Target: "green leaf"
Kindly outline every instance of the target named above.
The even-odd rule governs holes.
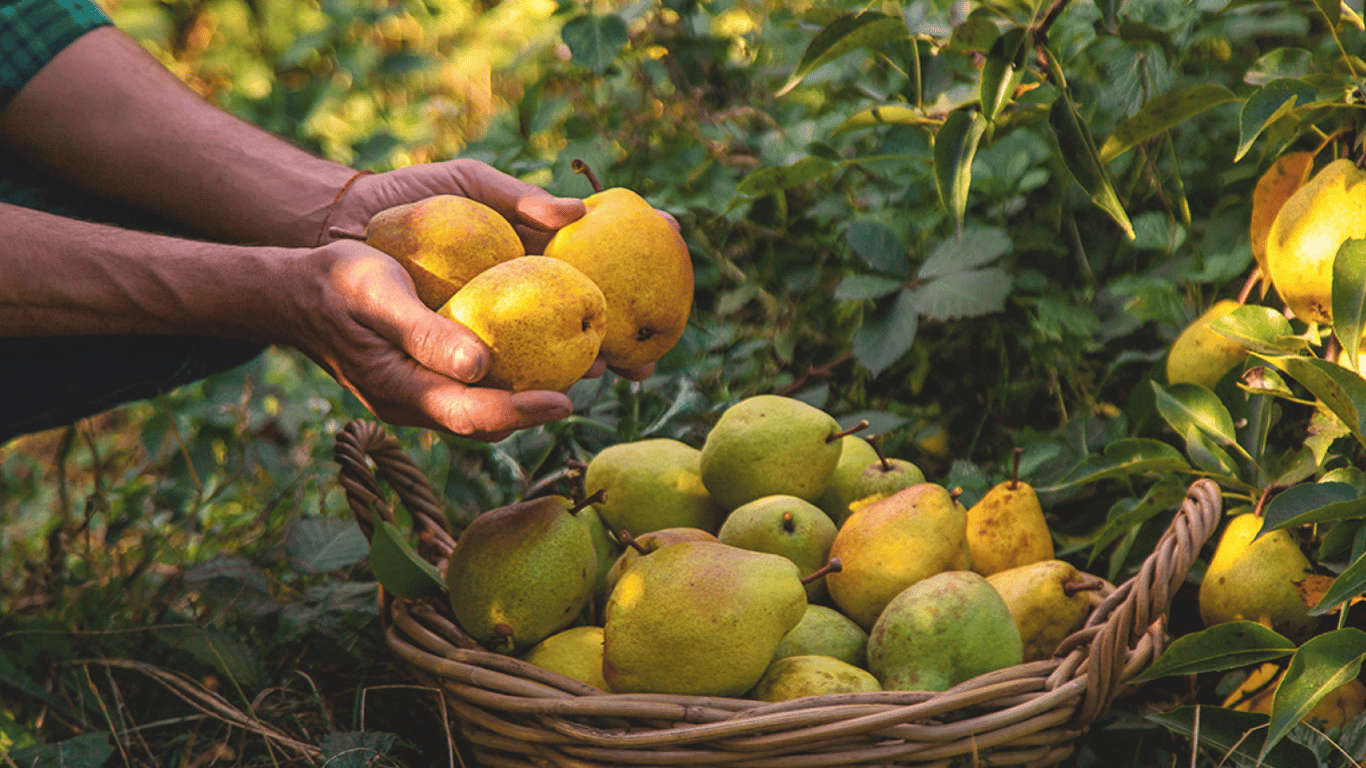
[[[1337,576],[1326,590],[1316,605],[1311,607],[1309,615],[1318,616],[1330,613],[1350,600],[1366,593],[1366,554],[1356,558],[1349,567]]]
[[[1233,459],[1220,445],[1217,441],[1197,426],[1191,425],[1182,435],[1185,441],[1187,453],[1194,465],[1202,470],[1229,480],[1237,479],[1237,466]]]
[[[1110,544],[1133,531],[1157,515],[1180,505],[1188,486],[1177,476],[1169,475],[1151,486],[1141,499],[1121,499],[1111,506],[1104,526],[1092,539],[1087,564],[1088,568]],[[1179,465],[1164,467],[1172,471],[1178,471],[1188,466],[1174,449],[1170,451],[1180,460]]]
[[[1264,508],[1263,533],[1300,525],[1366,517],[1366,497],[1361,497],[1356,488],[1347,483],[1337,482],[1300,483],[1275,495]]]
[[[909,290],[901,290],[894,299],[864,322],[852,340],[851,349],[857,362],[876,376],[892,365],[909,350],[916,336],[919,320]]]
[[[1309,75],[1315,70],[1315,56],[1311,51],[1301,48],[1282,47],[1273,49],[1259,57],[1244,74],[1244,82],[1254,85],[1264,85],[1276,79],[1299,79]]]
[[[1006,231],[999,227],[966,227],[958,237],[944,240],[933,250],[917,272],[920,279],[934,278],[979,267],[1009,252],[1013,246]]]
[[[988,268],[952,273],[939,277],[912,290],[912,301],[919,313],[930,320],[941,321],[959,317],[973,317],[1002,311],[1013,283],[1012,277],[1001,268]]]
[[[1260,756],[1266,755],[1313,707],[1322,698],[1347,681],[1356,677],[1366,656],[1366,631],[1348,627],[1316,636],[1305,642],[1294,655],[1274,695],[1269,729]]]
[[[867,220],[854,220],[847,225],[844,233],[845,241],[853,251],[861,257],[866,264],[878,271],[905,277],[909,277],[909,266],[906,256],[906,249],[898,236],[891,228],[880,222]]]
[[[1185,675],[1233,669],[1290,655],[1296,651],[1296,644],[1273,630],[1253,621],[1234,621],[1221,624],[1177,638],[1149,668],[1139,675],[1136,681],[1149,680],[1172,675]]]
[[[887,295],[904,287],[903,281],[891,278],[869,275],[852,274],[843,278],[835,288],[834,295],[835,300],[850,301],[860,301],[879,298]]]
[[[605,72],[614,62],[628,41],[629,36],[626,23],[619,15],[609,13],[599,16],[591,14],[579,16],[565,23],[561,30],[561,37],[570,51],[573,61],[599,74]]]
[[[1341,19],[1341,2],[1336,2],[1333,0],[1314,0],[1315,5],[1323,15],[1327,23],[1330,28],[1337,27]]]
[[[909,38],[910,34],[903,19],[877,12],[868,11],[855,14],[844,14],[835,19],[812,39],[788,81],[775,95],[781,96],[787,93],[813,71],[824,64],[849,52],[895,40]]]
[[[415,599],[445,587],[445,581],[434,565],[419,556],[399,529],[391,523],[377,520],[370,547],[369,567],[385,590],[400,598]]]
[[[1020,27],[1012,27],[996,39],[988,53],[979,76],[979,102],[983,116],[989,121],[994,120],[1011,98],[1023,75],[1032,54],[1032,39],[1028,30]]]
[[[1148,715],[1147,719],[1175,733],[1195,738],[1221,756],[1230,755],[1239,759],[1236,765],[1251,765],[1256,759],[1266,768],[1305,768],[1318,765],[1315,755],[1306,747],[1292,741],[1275,744],[1270,750],[1262,750],[1268,719],[1266,715],[1210,706],[1184,706],[1157,715]]]
[[[1238,98],[1224,86],[1213,84],[1202,84],[1180,91],[1164,93],[1150,99],[1136,114],[1122,119],[1100,149],[1099,158],[1101,163],[1108,163],[1143,141],[1160,134],[1184,121],[1213,107]]]
[[[934,143],[934,164],[937,189],[942,203],[954,218],[956,231],[962,230],[971,178],[971,165],[988,122],[977,110],[957,110],[950,114],[936,133]]]
[[[362,531],[354,520],[320,515],[298,518],[289,526],[284,539],[285,550],[291,566],[300,572],[313,574],[331,572],[361,562],[366,558],[369,547]]]
[[[743,179],[737,187],[736,194],[748,198],[758,198],[781,191],[785,189],[812,181],[829,173],[834,166],[827,160],[814,157],[808,157],[788,165],[763,168],[753,171]]]
[[[1360,345],[1363,329],[1366,324],[1366,239],[1349,239],[1342,244],[1333,261],[1332,293],[1331,299],[1334,330],[1347,357],[1348,365],[1355,370],[1360,370],[1359,363]]]
[[[886,125],[910,125],[937,126],[941,124],[941,120],[925,116],[921,110],[901,103],[891,103],[863,109],[848,117],[833,130],[833,135],[839,135],[849,131]]]
[[[1274,356],[1258,355],[1293,378],[1312,393],[1330,412],[1336,415],[1359,442],[1366,446],[1366,381],[1360,375],[1337,364],[1315,358],[1300,356]]]
[[[1317,93],[1309,84],[1297,79],[1281,78],[1267,83],[1246,99],[1240,114],[1240,141],[1234,157],[1235,163],[1242,158],[1262,131],[1296,106],[1311,102]]]
[[[11,761],[25,768],[101,768],[113,756],[115,749],[111,743],[109,734],[101,732],[91,732],[60,742],[14,749],[8,754]]]
[[[1243,305],[1224,315],[1209,322],[1208,328],[1237,342],[1250,350],[1264,354],[1277,355],[1294,354],[1308,348],[1307,340],[1294,334],[1289,322],[1283,314],[1270,307],[1259,305]]]
[[[1069,94],[1064,90],[1053,103],[1049,113],[1049,124],[1064,162],[1074,179],[1089,196],[1093,203],[1105,211],[1132,241],[1135,237],[1133,226],[1118,197],[1107,169],[1101,162],[1092,137],[1081,118]]]
[[[194,626],[177,626],[163,626],[155,632],[157,637],[169,646],[187,653],[200,663],[215,669],[242,686],[252,690],[260,690],[268,680],[268,675],[255,649],[238,636],[215,630]]]
[[[1060,483],[1037,490],[1053,492],[1103,480],[1150,472],[1164,473],[1181,471],[1189,468],[1189,464],[1177,449],[1165,442],[1147,438],[1124,438],[1108,444],[1101,455],[1092,455],[1073,470]]]
[[[1197,384],[1181,383],[1166,386],[1152,380],[1158,411],[1176,433],[1185,435],[1193,427],[1223,444],[1233,444],[1236,440],[1236,430],[1230,413],[1218,396],[1208,389]]]

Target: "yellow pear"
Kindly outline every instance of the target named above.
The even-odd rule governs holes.
[[[567,389],[586,373],[597,357],[606,320],[604,295],[592,281],[565,262],[538,256],[527,256],[495,265],[472,278],[438,312],[469,327],[491,350],[490,366],[480,385],[516,391]]]
[[[365,242],[397,260],[413,278],[419,299],[433,310],[439,308],[474,276],[494,265],[525,255],[524,247],[512,225],[493,209],[475,200],[455,195],[438,195],[381,211],[370,220],[365,233]]]
[[[1275,662],[1266,662],[1251,672],[1245,680],[1225,698],[1222,706],[1236,710],[1270,715],[1276,690],[1284,672]],[[1351,679],[1334,689],[1316,703],[1314,707],[1301,719],[1306,722],[1322,721],[1324,728],[1340,727],[1366,711],[1366,686],[1360,680]]]
[[[1031,485],[1017,479],[1020,452],[1017,448],[1012,479],[996,485],[967,511],[967,539],[972,569],[984,576],[1012,568],[1054,558],[1054,551],[1051,533],[1046,522],[1039,499]]]
[[[1048,659],[1063,639],[1083,626],[1092,609],[1087,589],[1100,585],[1099,579],[1089,584],[1075,566],[1064,561],[1051,559],[996,572],[985,578],[1000,593],[1017,625],[1024,645],[1024,662]]]
[[[1332,324],[1331,304],[1332,266],[1338,250],[1346,240],[1366,238],[1366,184],[1361,183],[1366,176],[1350,159],[1338,159],[1326,165],[1284,203],[1273,221],[1266,246],[1267,270],[1274,286],[1291,311],[1302,321],[1324,324]]]
[[[1241,344],[1208,328],[1210,322],[1226,315],[1242,305],[1230,298],[1218,301],[1184,329],[1173,343],[1167,357],[1166,369],[1168,384],[1193,383],[1212,389],[1227,372],[1247,358],[1248,352]]]
[[[563,630],[544,639],[529,649],[523,657],[525,661],[605,691],[610,690],[602,674],[603,644],[603,628],[596,626],[577,626]]]
[[[612,367],[630,369],[653,362],[674,346],[684,331],[691,309],[694,286],[693,268],[687,245],[666,219],[634,191],[617,187],[598,192],[585,199],[586,215],[560,229],[543,250],[545,256],[567,261],[590,277],[602,290],[607,302],[608,322],[601,355]]]
[[[964,508],[949,491],[934,483],[922,483],[855,510],[839,530],[828,555],[841,560],[842,569],[825,577],[830,596],[839,610],[866,629],[871,628],[886,605],[908,586],[957,566],[964,558],[966,518]]]
[[[840,659],[818,655],[798,655],[780,658],[772,662],[747,697],[768,702],[784,701],[808,696],[843,693],[877,692],[883,690],[877,678],[867,671]]]
[[[1201,617],[1207,627],[1234,620],[1247,620],[1263,623],[1295,640],[1307,639],[1318,620],[1308,614],[1309,608],[1301,598],[1297,584],[1313,574],[1313,567],[1287,530],[1281,529],[1256,537],[1262,528],[1263,518],[1250,513],[1236,516],[1228,521],[1200,584],[1198,599]]]

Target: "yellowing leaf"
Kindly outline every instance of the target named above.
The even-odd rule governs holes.
[[[1261,296],[1265,296],[1270,286],[1266,260],[1267,242],[1270,230],[1277,214],[1285,202],[1308,180],[1312,168],[1314,153],[1305,151],[1288,153],[1278,158],[1259,180],[1254,190],[1249,233],[1253,254],[1261,270]]]

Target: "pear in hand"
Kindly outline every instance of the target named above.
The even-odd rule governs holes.
[[[549,670],[566,676],[604,691],[610,690],[602,676],[603,640],[603,629],[597,626],[585,625],[572,627],[549,636],[528,650],[523,656],[523,660]]]
[[[716,532],[726,512],[711,497],[700,477],[700,451],[675,439],[658,438],[616,444],[600,450],[588,464],[584,481],[587,492],[605,491],[605,499],[594,506],[605,522],[614,533],[625,529],[635,536],[662,529],[686,527]]]
[[[1200,614],[1206,627],[1229,621],[1248,620],[1262,623],[1298,642],[1308,638],[1319,619],[1308,614],[1309,608],[1301,597],[1296,585],[1314,573],[1312,565],[1287,530],[1281,529],[1259,536],[1264,521],[1260,515],[1249,513],[1235,516],[1228,520],[1201,582],[1198,595]]]
[[[574,514],[579,511],[569,499],[559,496],[547,496],[491,510],[479,515],[461,534],[447,564],[446,578],[453,614],[460,627],[489,650],[506,653],[523,651],[573,623],[590,598],[596,581],[597,555],[589,528]]]
[[[816,501],[817,506],[823,510],[838,527],[849,514],[849,504],[862,497],[856,495],[858,483],[865,469],[878,460],[878,453],[869,441],[858,435],[846,435],[840,439],[841,448],[840,457],[825,490]]]
[[[800,655],[775,659],[770,665],[753,689],[747,694],[748,698],[771,702],[784,701],[808,696],[843,693],[875,692],[883,690],[877,679],[868,671],[834,658],[817,655]]]
[[[756,499],[737,508],[728,515],[717,533],[717,539],[722,543],[749,550],[781,555],[796,563],[803,578],[827,565],[830,548],[837,531],[832,521],[816,506],[795,496],[774,495]],[[824,602],[829,598],[824,579],[817,579],[806,585],[808,602]]]
[[[778,494],[791,495],[813,503],[825,490],[841,455],[843,434],[835,419],[823,411],[796,399],[774,395],[759,395],[742,400],[726,409],[708,433],[701,450],[700,469],[703,482],[713,497],[728,511],[760,497]]]
[[[1083,626],[1092,609],[1090,593],[1104,585],[1098,577],[1091,577],[1065,561],[1050,559],[998,572],[985,577],[1003,598],[1020,632],[1024,648],[1024,662],[1049,659],[1062,640]]]
[[[1016,448],[1011,480],[1001,482],[988,491],[981,500],[967,511],[967,535],[973,570],[985,576],[999,571],[1053,558],[1054,553],[1052,537],[1035,491],[1029,484],[1017,479],[1021,450]]]
[[[491,350],[490,365],[480,385],[514,391],[567,389],[587,372],[597,357],[606,321],[604,295],[590,279],[563,262],[538,256],[526,256],[492,266],[475,276],[438,311],[442,316],[458,321],[474,332]]]
[[[525,255],[523,245],[512,225],[493,209],[475,200],[455,195],[438,195],[418,201],[393,207],[377,213],[369,222],[365,234],[365,242],[397,260],[413,279],[419,299],[430,308],[437,309],[477,274],[494,265]]]
[[[586,215],[560,229],[545,247],[544,255],[572,264],[598,284],[606,298],[608,322],[601,353],[608,364],[617,368],[635,368],[655,361],[676,344],[685,329],[693,300],[694,279],[690,253],[682,237],[664,217],[634,191],[620,187],[598,191],[584,200]]]
[[[801,621],[783,638],[774,654],[774,660],[788,656],[815,655],[832,657],[857,667],[866,668],[867,661],[866,650],[868,635],[860,626],[839,612],[826,606],[809,604]]]
[[[980,575],[971,571],[946,571],[916,583],[897,595],[885,608],[870,632],[868,649],[869,669],[887,690],[942,691],[978,675],[1022,663],[1022,642],[1016,625],[1001,595]]]
[[[665,546],[639,558],[620,578],[608,599],[604,629],[604,676],[615,692],[646,692],[704,696],[741,696],[752,688],[765,671],[781,638],[800,621],[806,606],[805,592],[795,564],[780,556],[744,550],[714,542],[686,542]]]
[[[826,577],[827,588],[836,606],[845,614],[865,628],[871,627],[888,602],[910,585],[958,565],[964,558],[966,519],[965,511],[950,492],[937,484],[922,483],[855,510],[839,530],[829,555],[842,561],[842,570]]]

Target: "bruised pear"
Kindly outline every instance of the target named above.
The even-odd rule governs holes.
[[[1235,516],[1228,521],[1201,582],[1198,595],[1200,615],[1206,627],[1229,621],[1246,620],[1260,622],[1296,641],[1306,639],[1317,624],[1317,619],[1309,614],[1309,608],[1301,597],[1297,584],[1313,574],[1313,566],[1287,530],[1277,530],[1258,537],[1263,525],[1263,517],[1249,513]]]

